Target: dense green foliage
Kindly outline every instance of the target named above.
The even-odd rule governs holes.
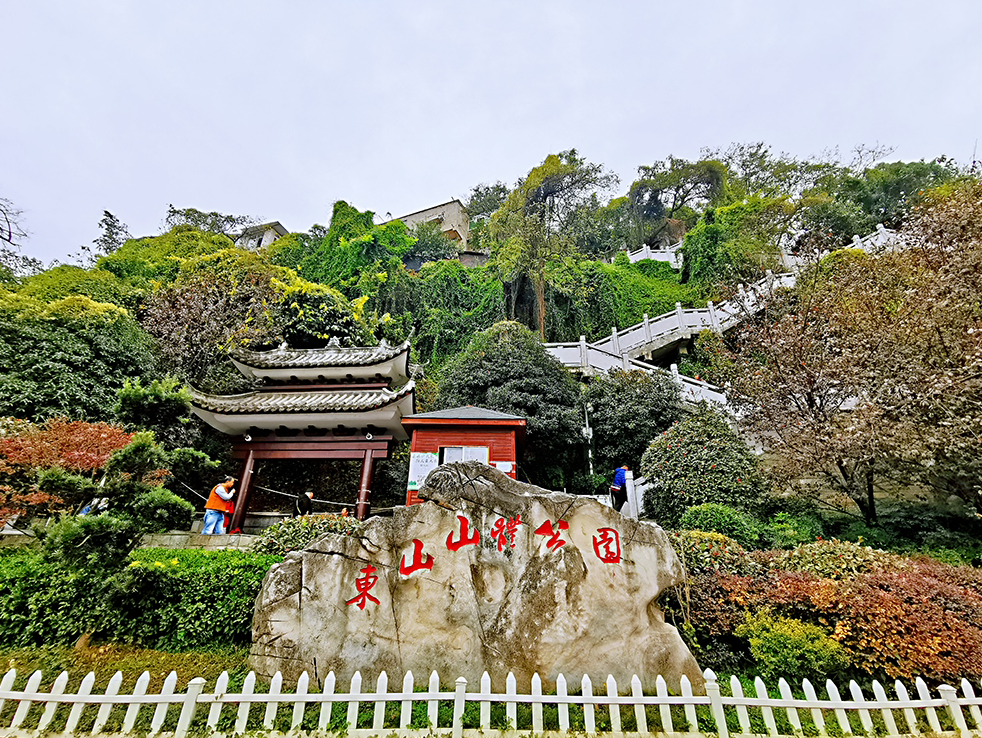
[[[195,229],[187,225],[179,225],[160,236],[134,239],[126,242],[118,250],[97,260],[97,267],[113,274],[121,280],[141,289],[150,289],[153,282],[168,283],[176,278],[183,260],[232,248],[232,242],[225,236]]]
[[[707,285],[736,280],[756,281],[768,269],[778,270],[778,258],[782,237],[789,226],[784,200],[755,197],[749,200],[707,211],[692,230],[686,234],[681,249],[684,259],[683,279]]]
[[[156,360],[149,337],[125,310],[110,304],[95,302],[86,297],[72,296],[45,303],[30,297],[0,292],[0,415],[40,421],[57,415],[94,421],[111,419],[116,392],[127,378],[147,376],[155,370]]]
[[[686,509],[703,503],[714,502],[745,509],[753,507],[766,489],[756,458],[726,418],[712,411],[704,409],[695,415],[680,422],[654,440],[643,455],[640,472],[652,484],[645,493],[643,504],[647,514],[664,526],[676,527]]]
[[[760,525],[754,518],[742,511],[721,503],[705,503],[688,508],[681,517],[680,524],[683,529],[719,533],[735,540],[746,548],[754,548],[760,537]]]
[[[74,571],[90,573],[98,571],[113,571],[124,565],[126,556],[139,542],[144,535],[169,530],[184,530],[189,529],[195,506],[160,486],[168,474],[169,454],[154,442],[152,432],[143,431],[135,434],[127,445],[111,453],[104,464],[104,476],[100,483],[100,494],[106,499],[107,510],[100,514],[78,515],[64,514],[54,525],[36,529],[46,559]]]
[[[28,550],[0,554],[0,645],[7,647],[70,644],[89,631],[95,638],[165,650],[212,649],[249,643],[253,604],[266,570],[281,557],[232,551],[164,550],[139,550],[134,552],[128,566],[108,578],[88,572],[76,572],[51,564]]]
[[[330,533],[340,535],[354,535],[362,524],[352,516],[312,514],[286,519],[263,530],[253,544],[253,550],[258,553],[284,555],[289,552],[302,549],[310,543],[325,534]]]
[[[199,426],[190,419],[190,396],[186,389],[176,378],[168,376],[161,379],[155,379],[144,385],[138,379],[126,380],[118,392],[115,413],[117,421],[130,430],[149,430],[153,432],[155,439],[168,449],[191,446],[200,435]]]
[[[132,311],[138,307],[145,292],[127,283],[111,272],[103,269],[85,269],[70,265],[60,265],[24,279],[17,292],[45,303],[76,295],[85,296],[96,302],[113,304]]]
[[[533,333],[515,322],[502,322],[475,336],[466,349],[448,368],[436,399],[437,409],[475,405],[519,416],[527,420],[527,439],[525,453],[518,468],[531,482],[553,489],[574,486],[577,466],[578,439],[580,434],[580,390],[563,366],[546,352]]]
[[[638,469],[642,455],[652,441],[682,416],[680,390],[669,376],[655,373],[618,371],[593,378],[586,387],[585,400],[591,406],[590,413],[594,436],[593,441],[596,448],[595,465],[605,473],[626,464],[633,469]]]
[[[768,543],[775,548],[792,548],[800,544],[811,542],[822,536],[823,532],[822,522],[815,515],[796,515],[782,511],[777,513],[768,520],[764,528],[764,535]]]

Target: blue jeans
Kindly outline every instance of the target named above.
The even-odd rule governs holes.
[[[206,509],[204,514],[203,527],[202,533],[206,535],[212,535],[214,534],[221,535],[225,534],[224,523],[224,513],[216,510]]]

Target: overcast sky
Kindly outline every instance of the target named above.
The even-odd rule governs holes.
[[[112,211],[138,236],[159,233],[168,204],[279,220],[293,232],[328,222],[334,200],[395,217],[466,194],[477,182],[513,182],[551,153],[571,148],[619,173],[625,191],[639,166],[669,156],[697,157],[700,148],[761,140],[801,158],[838,146],[844,157],[859,143],[895,146],[891,159],[932,159],[942,153],[968,163],[982,131],[982,3],[972,0],[651,2],[487,2],[209,2],[205,0],[154,2],[7,0],[1,17],[4,109],[0,116],[0,193],[24,211],[25,252],[49,262],[97,238],[103,209]]]

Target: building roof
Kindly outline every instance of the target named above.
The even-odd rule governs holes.
[[[289,428],[302,429],[312,426],[316,428],[330,428],[342,425],[373,425],[387,428],[392,435],[400,440],[408,438],[399,421],[414,410],[414,383],[410,381],[395,391],[386,388],[340,389],[322,390],[256,391],[233,395],[211,395],[189,387],[193,412],[214,428],[231,435],[247,433],[251,427],[273,429],[283,426]]]
[[[404,352],[408,352],[409,342],[390,347],[384,339],[380,345],[373,347],[349,347],[331,346],[315,349],[296,349],[285,347],[267,351],[251,351],[240,348],[232,349],[231,354],[234,360],[247,366],[260,369],[287,368],[346,367],[372,366],[391,359]]]
[[[249,377],[279,380],[330,378],[343,378],[350,374],[365,377],[367,369],[390,378],[394,384],[400,384],[408,380],[408,368],[409,340],[393,347],[383,340],[377,347],[342,347],[334,345],[318,349],[296,349],[283,347],[269,351],[251,351],[240,348],[233,349],[231,353],[232,361],[243,374]]]
[[[201,392],[189,387],[192,405],[210,411],[223,414],[311,413],[362,412],[379,408],[413,393],[415,383],[411,381],[395,392],[386,388],[373,389],[317,391],[287,391],[283,392],[257,391],[233,395],[214,395]]]
[[[456,408],[422,413],[406,416],[404,420],[434,419],[461,420],[492,420],[496,421],[509,420],[515,420],[526,421],[522,417],[475,406],[468,405]]]
[[[431,211],[443,208],[456,202],[460,205],[462,209],[466,210],[462,202],[457,198],[450,199],[451,200],[406,214],[392,220],[400,220]],[[393,221],[385,221],[389,223]]]
[[[278,221],[272,221],[262,224],[258,224],[244,228],[240,233],[235,236],[236,241],[246,236],[260,233],[264,233],[268,230],[272,230],[280,236],[288,235],[289,231]]]

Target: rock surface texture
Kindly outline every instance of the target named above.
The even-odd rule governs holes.
[[[474,690],[485,670],[500,691],[510,671],[526,690],[536,672],[550,689],[561,672],[576,687],[585,672],[597,684],[611,673],[624,688],[637,673],[645,690],[654,690],[658,674],[676,691],[684,674],[698,690],[703,682],[698,666],[674,627],[667,625],[656,602],[661,592],[681,579],[683,570],[663,530],[627,518],[591,499],[555,493],[514,481],[496,470],[471,461],[442,466],[431,474],[420,494],[425,503],[395,510],[392,518],[370,518],[355,538],[328,534],[269,570],[256,604],[250,665],[266,677],[280,670],[289,681],[305,670],[320,681],[332,670],[343,685],[357,669],[371,683],[383,669],[392,677],[411,670],[419,681],[436,669],[444,685],[463,675]]]

